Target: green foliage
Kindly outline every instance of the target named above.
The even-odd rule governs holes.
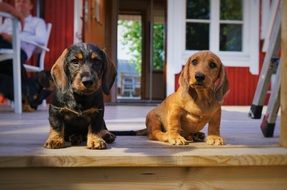
[[[130,62],[136,65],[136,69],[138,73],[141,73],[142,39],[142,29],[141,22],[137,21],[119,20],[117,24],[124,28],[123,41],[122,40],[123,45],[127,46],[130,54],[131,54],[131,58]],[[164,52],[164,25],[162,24],[154,24],[153,27],[153,55],[152,59],[153,63],[153,69],[156,70],[161,70],[163,69],[164,57],[165,57]]]
[[[165,55],[164,54],[164,25],[162,24],[154,24],[153,27],[153,55],[152,59],[153,63],[153,69],[156,70],[162,70],[163,68]]]
[[[139,21],[135,21],[119,20],[118,23],[118,25],[120,25],[124,28],[123,41],[122,40],[123,45],[127,46],[130,54],[131,54],[131,59],[130,61],[131,63],[136,65],[136,69],[138,73],[141,73],[141,62],[142,42],[142,31],[141,22]]]
[[[220,5],[220,19],[223,20],[242,20],[242,1],[240,0],[221,0]]]

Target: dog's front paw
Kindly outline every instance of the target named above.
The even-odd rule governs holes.
[[[63,138],[59,137],[56,138],[56,137],[52,138],[48,138],[46,142],[45,142],[43,146],[46,148],[50,149],[54,149],[63,148],[65,147],[65,142]]]
[[[90,149],[106,149],[107,147],[107,145],[105,141],[101,138],[95,135],[88,135],[87,142],[87,148]]]
[[[224,143],[224,141],[222,137],[215,135],[209,135],[206,140],[206,143],[210,145],[223,145]]]
[[[37,111],[28,104],[24,103],[22,108],[23,112],[34,112]]]
[[[174,135],[169,135],[168,142],[173,145],[184,145],[188,144],[188,141],[183,137],[178,134],[172,134]]]

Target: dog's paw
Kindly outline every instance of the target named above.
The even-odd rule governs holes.
[[[90,149],[106,149],[107,147],[107,145],[105,141],[101,138],[95,135],[89,135],[87,139],[87,148]]]
[[[169,144],[176,145],[187,145],[188,143],[188,141],[183,137],[177,134],[178,135],[169,135],[169,136],[168,140]]]
[[[22,108],[23,112],[34,112],[37,111],[28,104],[24,103]]]
[[[60,138],[48,138],[44,145],[42,145],[46,148],[51,149],[56,149],[63,148],[65,147],[65,143],[64,139],[59,137]]]
[[[224,145],[224,141],[222,137],[214,135],[209,135],[206,140],[206,143],[210,145]]]
[[[116,136],[112,133],[107,130],[103,130],[99,133],[99,137],[100,136],[103,138],[105,142],[109,144],[114,142],[116,138]]]

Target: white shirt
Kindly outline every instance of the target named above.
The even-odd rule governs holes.
[[[38,17],[34,17],[30,15],[25,18],[24,23],[25,23],[23,31],[20,31],[20,39],[24,39],[26,41],[31,41],[36,43],[42,45],[46,42],[47,38],[46,24],[45,24],[44,20]],[[0,33],[5,33],[12,34],[12,20],[8,18],[6,19],[5,19],[4,23],[0,25]],[[36,48],[36,46],[32,44],[25,42],[21,41],[21,47],[25,52],[27,55],[28,59],[32,56],[33,52]]]

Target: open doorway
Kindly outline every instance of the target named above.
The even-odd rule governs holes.
[[[166,60],[166,15],[167,5],[166,0],[121,0],[116,3],[118,9],[116,17],[116,26],[117,32],[115,35],[117,39],[116,41],[117,45],[112,47],[118,50],[116,52],[117,71],[118,71],[116,87],[116,102],[157,102],[163,100],[166,96],[166,72],[165,68]]]
[[[122,14],[118,16],[117,37],[118,39],[117,50],[117,99],[118,101],[125,100],[141,100],[141,84],[142,62],[142,15],[134,15]]]

